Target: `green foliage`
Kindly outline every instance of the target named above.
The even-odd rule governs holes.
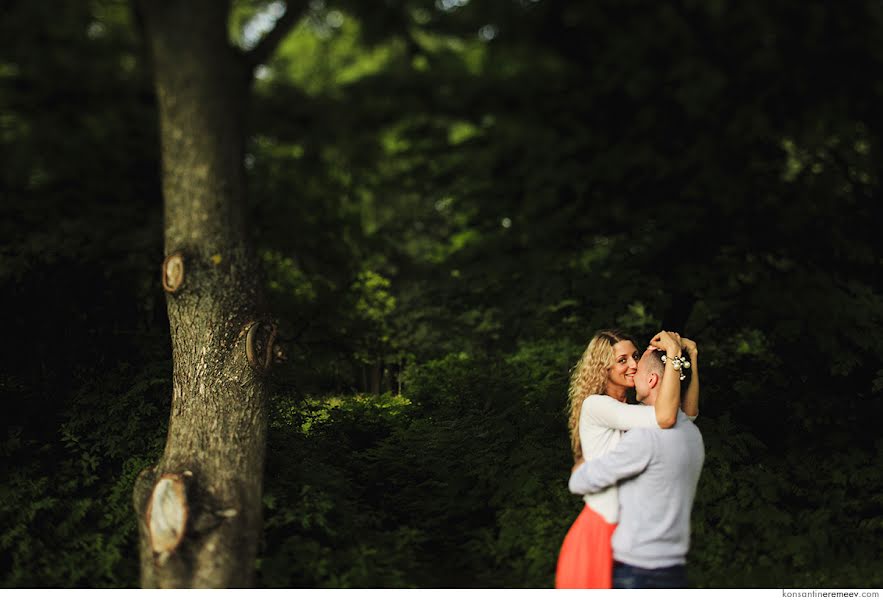
[[[265,491],[265,548],[257,566],[261,584],[272,587],[407,587],[416,566],[414,559],[420,533],[403,525],[383,528],[384,507],[365,497],[365,491],[382,483],[369,481],[366,472],[370,465],[359,459],[367,449],[387,434],[408,407],[399,398],[388,396],[379,399],[360,397],[312,401],[294,408],[287,399],[277,399],[276,416],[271,423]],[[293,427],[295,414],[302,427]]]
[[[816,586],[849,587],[857,578],[872,588],[880,585],[880,575],[866,562],[854,557],[876,552],[879,542],[874,531],[876,523],[871,516],[879,513],[883,480],[877,468],[868,465],[860,449],[815,451],[807,450],[801,458],[773,455],[767,446],[726,418],[699,421],[706,445],[706,457],[693,514],[693,546],[690,554],[692,582],[699,587],[768,587],[781,586],[803,588]],[[871,463],[880,459],[880,444]]]
[[[267,475],[267,545],[259,566],[266,585],[309,586],[548,586],[558,545],[579,506],[562,485],[560,469],[550,470],[547,465],[562,463],[569,451],[559,415],[547,410],[550,385],[537,385],[527,372],[504,363],[493,364],[452,355],[409,372],[410,403],[387,396],[366,403],[366,397],[310,402],[294,412],[309,416],[310,426],[297,428],[289,417],[273,420]],[[559,443],[548,445],[548,429],[554,430]],[[292,414],[280,398],[280,414]],[[304,458],[291,462],[289,452]]]
[[[134,587],[138,580],[138,566],[135,554],[137,532],[131,497],[136,475],[151,463],[161,450],[167,418],[170,383],[168,379],[169,363],[164,361],[138,370],[125,365],[93,384],[84,384],[75,400],[75,409],[68,411],[57,435],[42,441],[24,438],[21,429],[12,431],[1,450],[4,462],[18,465],[0,488],[0,561],[4,568],[0,585],[7,587]]]
[[[883,352],[875,337],[883,322],[879,243],[882,121],[879,116],[883,9],[877,4],[662,2],[636,10],[629,2],[381,2],[309,2],[304,18],[256,77],[245,158],[250,212],[289,363],[277,369],[267,464],[264,543],[258,567],[259,583],[273,587],[550,586],[559,544],[581,505],[565,489],[569,458],[564,410],[568,373],[594,329],[617,325],[644,339],[664,325],[678,328],[700,342],[703,384],[701,426],[708,453],[693,515],[692,584],[701,587],[880,587],[882,456],[876,429],[883,388]],[[157,276],[163,253],[156,108],[137,17],[125,1],[62,3],[12,2],[0,24],[0,284],[9,305],[0,360],[0,395],[6,407],[0,493],[0,583],[5,586],[133,586],[137,581],[131,483],[159,455],[169,404],[168,326]],[[279,10],[276,2],[236,0],[227,32],[236,46],[247,49]],[[393,394],[366,395],[370,369]]]

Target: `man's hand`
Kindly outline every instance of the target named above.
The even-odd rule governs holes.
[[[585,464],[585,460],[584,457],[580,457],[573,466],[571,473],[575,472],[578,468],[584,464]]]
[[[682,338],[677,332],[661,331],[651,339],[650,344],[653,347],[665,351],[668,356],[676,356],[680,355],[682,346]]]
[[[684,349],[687,353],[691,359],[695,359],[698,355],[698,349],[697,345],[694,341],[687,338],[681,338],[681,343]]]

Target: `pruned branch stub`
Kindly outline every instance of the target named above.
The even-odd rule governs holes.
[[[176,292],[183,283],[185,270],[183,256],[179,251],[166,257],[162,266],[162,284],[165,291],[172,293]]]
[[[148,504],[146,518],[151,548],[155,554],[166,555],[174,552],[183,539],[187,524],[189,513],[189,509],[186,495],[185,474],[164,474],[155,485]]]
[[[252,368],[261,373],[268,371],[273,361],[274,342],[276,337],[276,327],[274,324],[257,321],[253,321],[247,326],[246,345],[246,353],[249,364]]]

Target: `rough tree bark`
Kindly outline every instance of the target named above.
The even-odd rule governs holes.
[[[135,486],[133,500],[139,524],[142,587],[249,587],[261,529],[261,497],[267,421],[265,375],[272,361],[274,329],[262,306],[262,284],[254,253],[245,233],[243,156],[245,107],[255,65],[265,60],[298,17],[292,6],[262,43],[248,54],[231,47],[227,39],[228,0],[139,0],[137,5],[152,60],[159,111],[165,215],[165,260],[162,266],[162,284],[166,292],[173,351],[173,397],[166,448],[157,465],[141,473]]]

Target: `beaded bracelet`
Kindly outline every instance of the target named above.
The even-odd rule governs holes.
[[[686,374],[682,371],[690,368],[691,364],[687,358],[680,356],[669,357],[668,355],[661,355],[660,360],[665,364],[669,358],[670,359],[672,367],[679,372],[679,380],[685,380]]]

